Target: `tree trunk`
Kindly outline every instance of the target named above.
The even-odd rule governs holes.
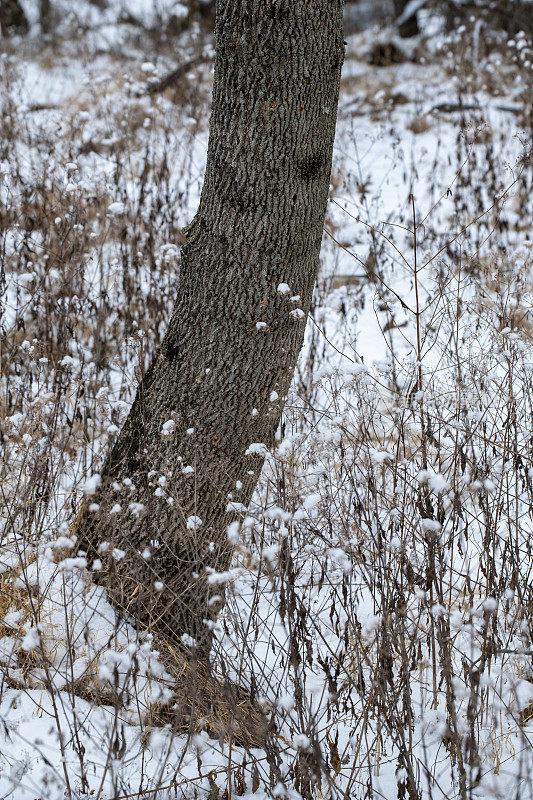
[[[2,35],[5,37],[9,36],[10,32],[25,33],[28,31],[29,27],[28,21],[24,11],[18,0],[0,0],[0,27]]]
[[[399,33],[402,38],[410,38],[419,34],[419,30],[417,18],[417,14],[415,12],[404,22],[399,25]],[[399,18],[403,13],[409,1],[410,0],[394,0],[394,9],[396,18]]]
[[[215,76],[206,174],[198,212],[186,231],[176,303],[164,341],[138,389],[131,412],[102,472],[102,485],[81,510],[77,530],[80,546],[103,562],[100,576],[116,606],[175,642],[192,636],[201,655],[209,653],[212,622],[222,604],[223,589],[214,575],[229,569],[232,553],[226,527],[237,517],[227,503],[248,505],[264,461],[254,442],[271,447],[302,342],[316,275],[329,185],[341,66],[343,61],[342,0],[217,0]]]
[[[216,0],[189,0],[188,6],[189,10],[189,21],[197,20],[206,29],[212,31],[214,26],[215,18]]]
[[[51,13],[50,0],[40,0],[39,6],[40,16],[40,25],[42,34],[48,34],[50,31],[50,21]]]

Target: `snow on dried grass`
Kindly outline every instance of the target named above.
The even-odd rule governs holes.
[[[6,729],[0,760],[0,786],[6,796],[92,797],[154,796],[154,790],[214,798],[224,795],[435,798],[531,795],[532,630],[531,255],[527,243],[531,178],[516,144],[512,175],[504,168],[509,124],[493,113],[491,128],[444,120],[428,103],[434,99],[430,85],[422,102],[411,96],[421,77],[442,89],[443,54],[426,68],[408,64],[382,78],[383,93],[372,94],[376,73],[349,57],[341,117],[324,261],[306,343],[275,451],[270,455],[253,503],[230,533],[236,545],[235,566],[226,576],[227,606],[217,625],[213,667],[220,692],[201,725],[182,724],[172,709],[177,695],[199,689],[181,654],[171,652],[160,632],[138,632],[110,606],[74,547],[76,510],[127,412],[135,385],[161,338],[178,281],[180,228],[193,216],[205,152],[205,117],[191,91],[180,94],[180,104],[140,96],[144,74],[111,76],[85,87],[64,109],[20,110],[25,90],[4,59],[2,188],[0,195],[0,240],[5,288],[2,349],[2,544],[0,550],[0,713]],[[252,699],[276,727],[265,749],[244,746],[228,733],[228,724]],[[516,103],[524,101],[514,49],[500,73]],[[460,88],[474,94],[484,74],[490,88],[499,47],[480,59],[481,69]],[[468,56],[468,30],[443,51],[458,57],[444,65],[452,76]],[[222,694],[225,678],[246,687],[245,700]],[[358,89],[357,142],[352,135],[352,95]],[[397,147],[398,137],[413,147],[413,162]]]

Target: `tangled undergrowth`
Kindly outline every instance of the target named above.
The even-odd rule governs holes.
[[[215,631],[214,665],[222,700],[193,723],[172,713],[177,699],[195,680],[158,631],[137,631],[108,604],[103,591],[92,583],[85,558],[74,554],[76,513],[125,417],[137,383],[163,334],[179,280],[180,231],[194,215],[205,158],[210,67],[203,59],[165,92],[146,91],[169,65],[101,58],[79,90],[42,103],[31,95],[26,65],[13,56],[2,58],[0,234],[3,292],[2,320],[0,622],[0,710],[5,732],[0,759],[0,788],[4,797],[220,797],[443,798],[532,797],[533,612],[531,535],[533,526],[531,176],[528,148],[532,53],[527,39],[466,27],[453,35],[420,42],[416,59],[380,69],[367,63],[376,35],[362,34],[349,41],[323,261],[305,345],[275,451],[269,455],[254,501],[228,533],[236,547],[234,568],[222,577],[228,602]],[[271,725],[268,744],[240,738],[230,722],[248,704]],[[224,683],[245,690],[246,704],[222,689]]]

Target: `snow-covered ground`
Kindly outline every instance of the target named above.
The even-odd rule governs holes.
[[[118,617],[88,573],[85,560],[73,556],[76,505],[127,413],[139,370],[161,338],[178,281],[180,232],[196,211],[206,158],[210,65],[195,66],[177,89],[151,98],[145,86],[174,67],[176,50],[137,33],[128,14],[148,26],[184,10],[180,3],[151,4],[138,0],[100,10],[92,3],[64,4],[63,26],[80,25],[80,37],[40,49],[34,4],[26,4],[33,32],[1,59],[3,149],[0,153],[0,250],[3,267],[2,523],[5,531],[0,552],[0,796],[25,799],[225,796],[414,798],[411,778],[425,798],[533,797],[531,622],[532,519],[531,404],[532,335],[531,176],[525,161],[532,48],[524,38],[492,41],[489,32],[465,30],[447,38],[428,17],[429,38],[408,44],[395,40],[407,61],[380,67],[368,63],[377,44],[391,42],[392,31],[372,29],[348,39],[321,269],[306,340],[276,451],[269,456],[256,496],[234,536],[236,553],[226,608],[218,624],[215,667],[254,689],[279,727],[277,758],[210,738],[206,732],[179,736],[158,712],[172,701],[175,680],[151,638]],[[194,31],[180,39],[180,60],[195,51],[200,34]]]

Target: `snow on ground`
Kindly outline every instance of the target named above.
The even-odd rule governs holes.
[[[403,508],[393,492],[362,532],[352,510],[367,491],[361,471],[384,486],[398,446],[396,419],[410,405],[390,400],[399,392],[416,405],[417,333],[416,292],[422,316],[424,372],[446,401],[447,341],[460,340],[459,321],[445,317],[451,297],[464,304],[462,355],[464,373],[487,381],[486,392],[498,392],[513,358],[516,387],[531,365],[530,341],[501,326],[471,338],[481,305],[497,304],[497,293],[483,292],[467,267],[489,234],[494,260],[511,251],[524,273],[509,279],[508,303],[530,314],[530,205],[513,189],[503,206],[504,226],[490,213],[457,245],[445,244],[510,186],[521,167],[523,86],[516,75],[498,91],[472,75],[454,74],[443,41],[436,36],[422,61],[371,68],[363,57],[391,32],[367,31],[348,40],[321,270],[308,337],[286,416],[286,428],[240,531],[228,607],[217,629],[217,657],[236,680],[253,674],[266,707],[274,709],[285,746],[272,789],[266,757],[196,734],[191,741],[152,721],[153,709],[171,701],[172,680],[149,639],[118,619],[100,589],[91,583],[83,559],[71,558],[72,493],[79,498],[81,484],[117,431],[131,401],[140,342],[157,343],[175,290],[180,228],[193,218],[206,159],[208,66],[187,79],[202,99],[149,98],[144,92],[149,76],[172,67],[169,57],[131,43],[112,5],[103,15],[91,3],[79,4],[75,15],[87,25],[102,24],[90,42],[106,52],[79,60],[69,50],[46,65],[30,48],[3,61],[18,108],[10,112],[16,130],[18,160],[2,159],[0,197],[4,209],[42,174],[48,191],[57,193],[57,243],[74,203],[86,202],[82,224],[93,229],[94,247],[83,239],[78,296],[80,315],[107,313],[101,343],[91,327],[85,345],[65,340],[61,357],[72,430],[82,382],[93,408],[85,454],[58,449],[57,495],[40,522],[40,543],[28,545],[11,517],[27,466],[32,438],[45,437],[51,379],[28,330],[42,310],[35,298],[65,281],[62,264],[46,269],[48,242],[39,227],[32,233],[33,261],[17,262],[29,239],[15,223],[1,235],[7,269],[2,330],[24,330],[19,347],[35,368],[26,399],[34,417],[11,415],[9,433],[19,478],[4,477],[6,539],[0,552],[1,608],[0,797],[140,797],[151,788],[170,787],[179,795],[216,797],[227,785],[228,772],[237,771],[253,796],[296,796],[294,769],[318,742],[332,766],[331,796],[404,796],[405,766],[380,714],[367,721],[362,684],[371,685],[385,620],[374,580],[361,554],[383,521],[388,533]],[[497,629],[504,655],[483,676],[487,708],[479,723],[480,769],[471,797],[531,796],[531,716],[518,721],[533,699],[524,625],[513,591],[493,607],[482,582],[472,592],[472,606],[455,596],[449,616],[454,658],[463,659],[464,680],[455,675],[454,690],[462,726],[471,696],[469,664],[482,656],[488,623]],[[452,400],[443,410],[442,449],[425,476],[402,461],[413,485],[418,479],[447,514],[442,535],[459,531],[459,550],[449,557],[450,574],[479,576],[484,563],[483,526],[475,524],[486,497],[502,497],[506,469],[495,456],[492,475],[464,475],[462,490],[480,499],[468,507],[468,523],[455,521],[451,494],[454,412]],[[445,687],[432,685],[427,653],[411,669],[413,723],[402,732],[413,740],[426,798],[456,797],[449,754],[443,744],[449,731]],[[411,530],[409,541],[387,535],[375,573],[408,557],[421,573],[425,556],[410,539],[442,523],[425,519],[403,499]],[[410,635],[430,638],[444,614],[436,600],[428,611],[421,587],[407,594],[405,617]],[[136,313],[156,295],[158,312],[146,312],[135,326],[116,312],[127,291],[123,278],[135,277]],[[516,541],[527,562],[532,525],[526,489],[516,500]],[[473,401],[467,410],[469,423],[489,443],[504,424],[505,407],[495,406],[492,428]],[[119,237],[123,217],[130,221],[129,234],[147,264],[125,263]],[[164,201],[140,176],[161,166],[165,162]],[[291,598],[299,614],[302,653],[296,659],[289,613]],[[130,2],[119,10],[151,24],[144,2]],[[372,446],[358,450],[358,434],[366,420],[372,429]],[[94,352],[112,333],[121,338],[94,364]],[[413,204],[419,222],[416,285],[414,278]],[[274,488],[290,471],[290,495],[281,501]],[[505,74],[497,53],[489,57],[485,74]],[[443,277],[444,259],[465,269]],[[281,566],[296,573],[291,596]],[[421,432],[412,422],[406,448]],[[159,225],[154,246],[146,229]],[[305,372],[314,351],[319,363]],[[119,41],[127,54],[112,53]],[[475,131],[481,145],[470,150]],[[342,472],[353,455],[354,470]],[[527,420],[517,435],[526,438]]]

